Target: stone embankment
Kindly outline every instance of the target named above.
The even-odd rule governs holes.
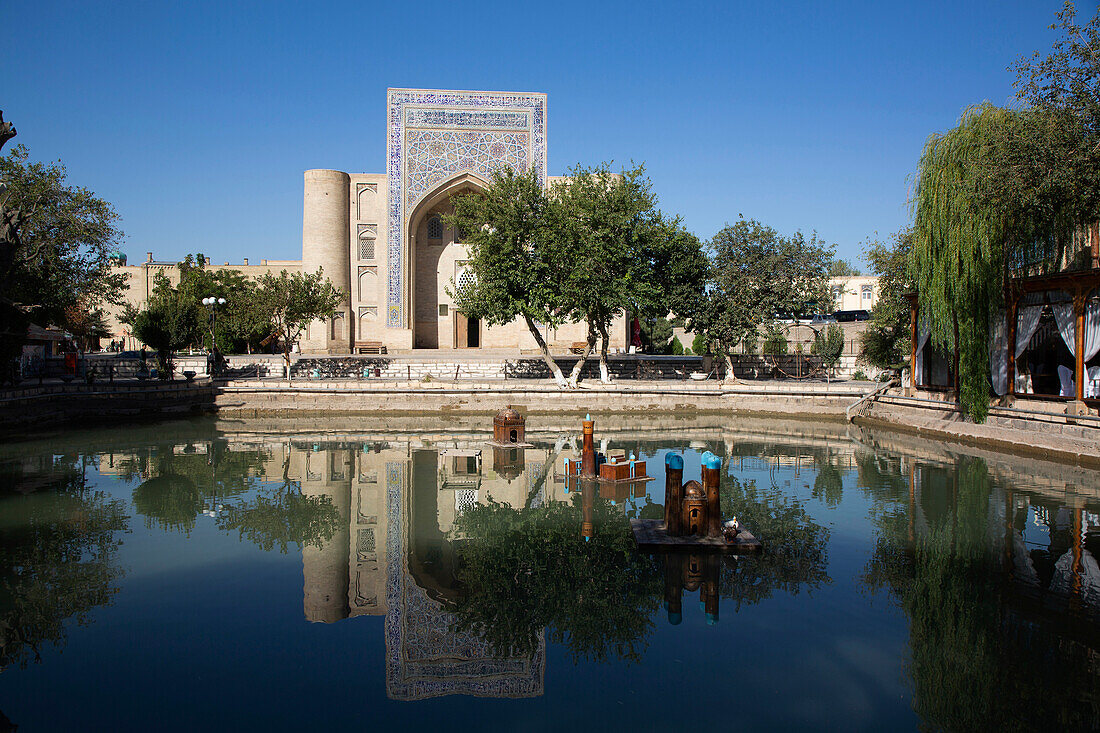
[[[65,424],[83,424],[100,425],[119,420],[137,420],[160,419],[212,411],[215,406],[215,387],[208,378],[192,381],[122,380],[111,383],[58,382],[0,390],[0,437],[9,438]]]
[[[1060,412],[1015,408],[993,407],[984,424],[977,424],[965,418],[953,403],[894,394],[885,394],[860,406],[852,418],[857,425],[903,431],[939,441],[950,441],[1067,462],[1100,469],[1100,418],[1089,415],[1075,416]]]
[[[350,413],[411,414],[475,412],[492,413],[509,404],[527,413],[576,412],[630,413],[635,412],[665,412],[690,414],[716,412],[844,418],[846,408],[876,386],[872,383],[836,382],[832,383],[777,381],[727,384],[714,381],[627,381],[605,384],[583,381],[580,389],[564,390],[544,381],[518,381],[388,382],[377,380],[320,380],[295,382],[246,380],[226,382],[220,386],[216,401],[217,412],[259,415],[278,413],[317,414]]]

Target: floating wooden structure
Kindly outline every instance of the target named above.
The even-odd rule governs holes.
[[[761,542],[746,529],[738,525],[731,527],[723,524],[720,505],[720,459],[708,451],[702,457],[702,483],[693,480],[683,484],[683,457],[672,453],[666,455],[665,520],[649,519],[631,519],[631,525],[637,546],[648,551],[689,550],[708,550],[736,554],[755,552],[761,548]]]
[[[629,520],[638,549],[652,552],[683,551],[713,551],[731,554],[749,554],[761,549],[762,543],[747,530],[742,528],[733,540],[728,540],[723,536],[715,537],[691,535],[671,535],[667,532],[663,521],[658,519],[634,519]]]
[[[493,439],[488,443],[495,448],[528,448],[533,446],[525,441],[525,419],[518,411],[511,407],[506,407],[497,413],[493,421]]]

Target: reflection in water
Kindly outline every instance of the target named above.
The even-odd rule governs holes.
[[[88,489],[85,460],[75,455],[44,455],[0,462],[0,498],[3,508],[0,512],[0,671],[14,665],[24,667],[30,660],[40,661],[44,645],[62,646],[68,622],[88,623],[91,609],[110,602],[122,573],[113,562],[121,541],[118,536],[128,520],[122,502]]]
[[[443,425],[436,432],[336,430],[311,434],[235,426],[226,434],[207,427],[151,444],[142,437],[82,448],[48,446],[0,453],[0,551],[4,560],[0,604],[0,664],[10,668],[44,656],[43,649],[63,641],[67,622],[83,622],[123,584],[117,545],[128,524],[127,498],[147,528],[185,543],[211,528],[236,535],[261,549],[288,553],[301,546],[304,617],[311,622],[331,623],[366,615],[384,619],[386,694],[399,701],[452,694],[504,697],[543,696],[548,643],[562,648],[575,664],[602,663],[610,675],[626,664],[672,665],[660,634],[727,633],[733,615],[770,612],[769,599],[785,600],[790,613],[812,613],[818,597],[864,611],[868,595],[887,593],[903,612],[909,650],[902,664],[911,681],[912,707],[927,728],[958,730],[1036,727],[1096,728],[1100,722],[1100,637],[1095,628],[1100,605],[1100,501],[1093,474],[998,457],[986,461],[914,439],[860,432],[850,441],[839,429],[741,422],[737,430],[689,423],[610,434],[603,449],[645,458],[657,479],[653,484],[571,487],[563,474],[563,459],[579,457],[576,424],[563,422],[559,430],[527,432],[528,448],[490,449],[484,426]],[[636,552],[626,517],[663,517],[663,454],[680,451],[697,472],[698,454],[707,449],[723,457],[722,514],[735,515],[767,543],[760,556],[733,558],[685,554],[647,555]],[[863,596],[845,595],[850,572],[836,558],[865,536],[873,538],[856,565]],[[88,487],[94,473],[121,478],[121,500]]]

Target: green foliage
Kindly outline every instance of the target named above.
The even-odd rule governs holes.
[[[909,273],[908,262],[912,245],[912,230],[903,230],[894,235],[891,242],[870,241],[865,244],[864,257],[870,264],[872,273],[879,277],[878,286],[879,294],[871,314],[871,320],[861,335],[861,359],[880,369],[899,370],[907,365],[910,355],[911,340],[910,305],[904,295],[915,290],[913,281]]]
[[[823,331],[815,332],[814,342],[811,347],[811,352],[821,357],[822,365],[828,369],[833,369],[839,361],[844,348],[845,337],[843,329],[839,325],[831,324]]]
[[[65,326],[72,320],[78,323],[101,304],[118,302],[126,286],[124,277],[111,271],[111,255],[121,242],[123,233],[117,228],[118,216],[112,206],[87,189],[67,184],[65,167],[60,163],[29,162],[27,148],[17,145],[0,158],[0,178],[8,188],[0,196],[0,331],[1,351],[7,354],[16,353],[21,345],[28,320],[41,324]]]
[[[157,352],[159,367],[164,378],[172,374],[172,357],[174,352],[191,344],[199,327],[198,315],[193,303],[183,297],[167,284],[167,279],[158,273],[157,287],[146,308],[135,316],[132,329],[138,339]]]
[[[1040,60],[1038,54],[1017,64],[1017,95],[1029,105],[1019,109],[1002,109],[986,103],[966,109],[957,128],[930,138],[920,159],[914,201],[914,227],[909,273],[918,284],[922,319],[932,328],[932,344],[946,351],[959,348],[960,407],[975,421],[983,421],[988,412],[990,368],[988,348],[990,320],[1001,305],[1007,274],[1035,274],[1076,265],[1073,241],[1079,231],[1100,217],[1100,12],[1083,28],[1074,25],[1071,4],[1058,17],[1063,35],[1047,58]],[[959,341],[955,344],[955,318]]]
[[[323,274],[321,267],[314,273],[289,273],[285,269],[278,275],[266,272],[257,282],[257,287],[253,296],[255,300],[255,312],[266,316],[271,334],[278,337],[283,349],[284,361],[288,378],[290,374],[290,357],[291,349],[312,321],[332,319],[341,305],[347,301],[348,295],[334,286]]]
[[[769,324],[766,329],[765,336],[763,343],[763,354],[768,355],[784,355],[788,353],[788,340],[783,330],[780,326],[773,324]]]
[[[650,318],[640,318],[641,330],[641,337],[643,348],[647,353],[662,354],[670,353],[670,343],[673,333],[672,325],[666,318],[659,316]]]
[[[867,374],[863,370],[859,369],[852,374],[852,379],[856,381],[867,381],[869,378]]]
[[[796,596],[802,590],[812,590],[829,583],[827,547],[830,531],[813,521],[801,503],[789,497],[776,485],[761,490],[752,479],[743,482],[736,477],[727,475],[722,478],[721,508],[724,517],[735,517],[752,532],[766,541],[766,550],[758,556],[740,561],[731,568],[723,564],[723,581],[720,587],[722,594],[737,601],[738,608],[742,603],[755,603],[768,598],[777,590]]]
[[[683,346],[678,337],[674,337],[672,341],[670,346],[670,350],[671,354],[676,355],[683,355],[684,351]]]
[[[445,289],[461,313],[484,321],[489,325],[504,325],[518,318],[524,320],[554,378],[563,386],[565,382],[558,366],[551,358],[538,324],[556,327],[567,321],[570,307],[562,286],[571,265],[563,232],[566,222],[561,201],[546,194],[536,170],[520,175],[506,167],[493,173],[487,188],[478,194],[459,195],[452,198],[454,214],[444,217],[448,225],[463,229],[468,253],[467,268],[474,278],[472,286],[459,288],[453,282]]]
[[[837,258],[830,263],[827,275],[831,278],[857,276],[862,274],[859,268],[853,265],[850,261]]]
[[[691,351],[696,354],[702,355],[703,354],[709,353],[709,343],[705,333],[696,333],[691,344]]]
[[[817,239],[816,234],[808,240],[799,232],[788,238],[754,220],[741,220],[735,225],[726,227],[716,234],[710,244],[712,274],[705,303],[697,320],[708,337],[712,347],[725,354],[747,337],[754,338],[759,326],[770,324],[781,314],[803,315],[815,311],[819,304],[831,302],[827,272],[833,260],[834,248]],[[778,339],[772,338],[771,345],[778,346]]]
[[[116,562],[120,534],[127,529],[128,518],[123,502],[88,487],[80,458],[71,455],[59,456],[37,470],[29,467],[29,461],[19,460],[0,463],[0,486],[4,520],[0,529],[0,669],[41,661],[41,654],[49,644],[59,649],[65,642],[68,627],[91,623],[93,610],[110,603],[123,572]]]
[[[299,549],[308,546],[321,547],[332,538],[341,519],[339,513],[330,496],[306,496],[301,493],[299,484],[289,482],[272,496],[261,494],[247,502],[226,505],[224,516],[219,519],[219,528],[225,530],[237,530],[241,538],[250,541],[266,552],[277,546],[282,554],[286,554],[290,545],[297,545]]]
[[[636,551],[631,530],[619,512],[605,499],[595,498],[593,512],[594,536],[587,542],[579,535],[582,517],[581,497],[575,495],[573,504],[554,503],[520,510],[493,501],[467,509],[457,520],[455,529],[469,539],[462,545],[460,579],[464,589],[455,609],[457,630],[477,632],[499,655],[520,656],[532,654],[545,627],[552,642],[565,645],[575,660],[605,661],[616,657],[637,661],[646,645],[646,635],[652,627],[651,615],[660,605],[660,575],[654,558]]]

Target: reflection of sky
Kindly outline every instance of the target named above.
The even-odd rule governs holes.
[[[146,527],[131,505],[134,482],[89,471],[94,488],[124,501],[133,517],[116,560],[125,573],[112,604],[93,610],[90,626],[71,626],[65,649],[43,648],[44,663],[0,675],[0,710],[28,729],[88,729],[91,721],[112,721],[112,729],[324,729],[373,726],[396,720],[413,730],[437,724],[451,731],[483,729],[488,718],[501,730],[675,729],[742,726],[748,729],[874,730],[917,727],[907,674],[909,619],[888,594],[869,595],[860,585],[877,532],[871,518],[877,494],[856,486],[856,471],[842,468],[843,494],[837,507],[812,496],[816,473],[811,460],[799,468],[733,460],[731,474],[803,502],[811,519],[830,530],[827,571],[833,581],[809,593],[776,592],[763,602],[737,610],[724,599],[718,626],[707,626],[696,594],[684,592],[683,624],[671,627],[657,611],[643,664],[574,664],[566,649],[548,642],[544,695],[526,700],[484,700],[458,696],[401,704],[386,698],[383,617],[361,616],[329,625],[304,621],[301,552],[265,552],[200,513],[190,533]],[[654,480],[645,486],[650,501],[663,504],[665,448],[642,455]],[[1032,505],[1025,525],[1028,546],[1048,547],[1049,533]],[[685,450],[685,481],[700,477],[700,450]],[[628,509],[645,505],[640,498],[628,500]]]

